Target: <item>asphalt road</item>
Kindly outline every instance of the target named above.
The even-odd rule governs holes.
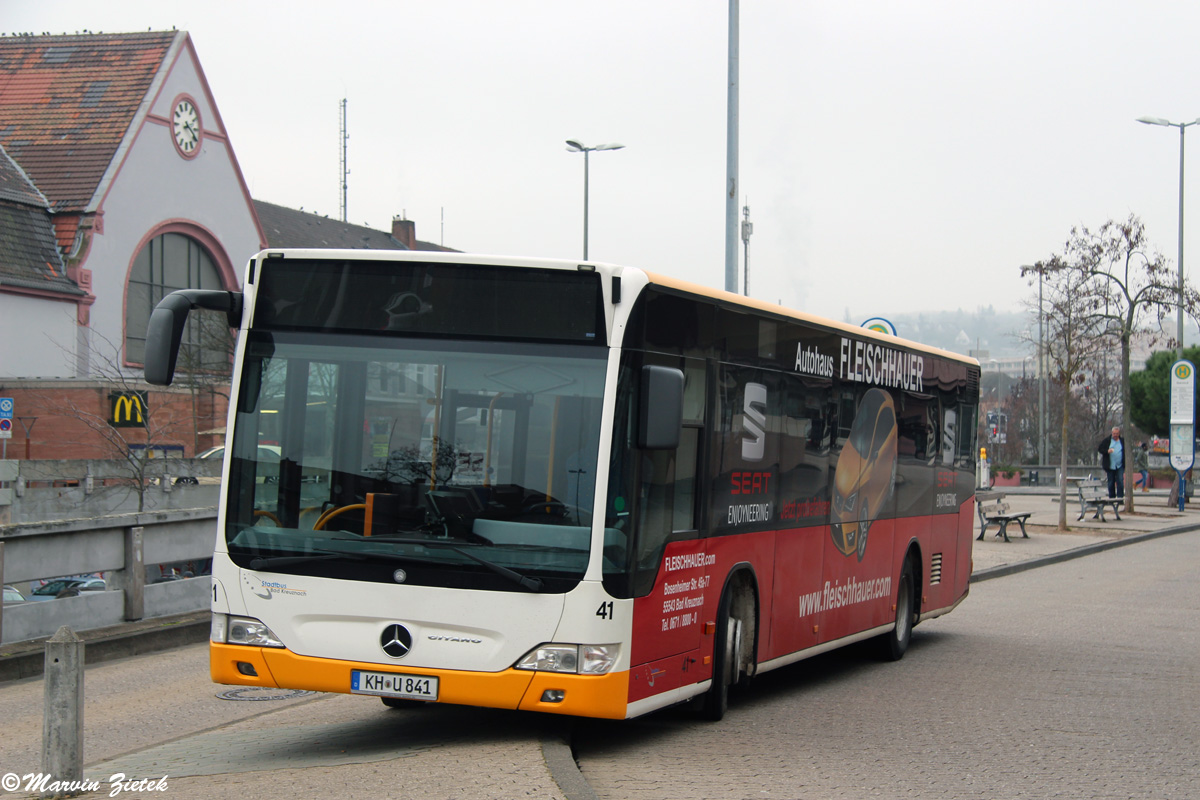
[[[919,625],[910,651],[901,662],[883,665],[858,649],[836,653],[764,675],[735,701],[722,724],[696,723],[677,711],[618,724],[585,722],[576,727],[573,740],[581,772],[598,797],[626,800],[699,799],[904,798],[1195,798],[1200,796],[1200,557],[1195,534],[1155,540],[973,585],[970,598],[953,614]]]

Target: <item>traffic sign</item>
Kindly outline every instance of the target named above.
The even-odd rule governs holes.
[[[12,419],[14,415],[14,410],[15,404],[13,398],[9,397],[2,397],[0,400],[0,419]]]
[[[1195,368],[1191,362],[1181,359],[1172,364],[1170,379],[1170,415],[1169,419],[1170,435],[1170,464],[1178,472],[1180,490],[1178,494],[1179,510],[1184,510],[1185,493],[1182,489],[1184,474],[1193,466],[1195,458],[1195,388],[1196,381]]]
[[[11,438],[12,434],[12,420],[8,418],[0,418],[0,438]]]
[[[1170,457],[1171,464],[1176,470],[1185,471],[1193,466],[1194,460],[1195,390],[1196,379],[1194,366],[1187,360],[1178,360],[1171,366],[1170,381],[1170,440],[1171,444]]]
[[[1188,360],[1178,360],[1171,366],[1170,399],[1170,414],[1169,421],[1173,424],[1193,424],[1195,411],[1195,368]]]

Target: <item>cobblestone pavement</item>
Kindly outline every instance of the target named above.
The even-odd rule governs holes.
[[[168,774],[174,797],[233,798],[288,798],[323,795],[357,797],[434,798],[564,798],[546,766],[541,747],[542,721],[506,712],[448,707],[412,710],[388,710],[372,698],[335,695],[180,740],[89,767],[85,774],[104,780],[118,771],[133,777],[157,778]]]
[[[335,793],[348,797],[447,798],[535,798],[578,800],[595,797],[561,743],[569,724],[557,718],[445,706],[414,710],[388,710],[373,698],[321,694],[252,704],[216,698],[224,689],[208,681],[206,645],[193,646],[88,667],[85,715],[85,774],[102,782],[101,790],[85,796],[108,796],[108,777],[119,772],[130,778],[167,779],[167,798],[293,798]],[[1200,527],[1200,510],[1180,512],[1165,507],[1165,496],[1140,496],[1138,514],[1122,514],[1122,520],[1075,522],[1079,507],[1068,505],[1069,533],[1057,533],[1058,497],[1046,491],[1009,495],[1012,511],[1032,513],[1026,539],[1015,525],[1007,543],[991,534],[974,543],[974,569],[978,578],[1042,560],[1138,540],[1139,536],[1185,527]],[[0,684],[0,772],[30,773],[40,769],[42,681],[33,678]],[[697,755],[671,742],[671,711],[632,723],[608,724],[614,742],[626,738],[637,724],[636,742],[680,750],[663,768],[684,775]],[[723,751],[718,730],[708,727],[718,738],[707,759],[722,759],[722,773],[733,778],[762,768],[757,758]],[[605,797],[652,796],[619,784],[635,778],[622,772],[618,761],[613,768],[617,789]],[[956,747],[967,760],[976,746],[966,731]],[[668,779],[654,798],[677,798]],[[813,730],[814,748],[828,734]],[[802,754],[778,754],[789,762]],[[662,728],[647,739],[645,729]],[[640,758],[636,748],[623,757]],[[769,735],[761,748],[771,747]]]
[[[443,706],[411,710],[389,710],[374,698],[343,695],[315,695],[311,698],[270,703],[272,710],[253,714],[245,719],[194,732],[187,718],[176,718],[174,725],[185,735],[156,744],[151,741],[126,754],[97,761],[85,747],[85,778],[98,782],[102,788],[83,797],[108,796],[111,776],[121,773],[126,780],[166,778],[165,798],[294,798],[324,795],[355,797],[436,798],[501,798],[532,797],[559,800],[566,797],[551,775],[543,751],[543,739],[555,737],[555,721],[510,712]],[[23,748],[4,747],[0,772],[24,773],[39,770],[40,755],[13,756]],[[101,738],[110,726],[93,715],[88,722],[89,738]],[[130,667],[130,662],[153,659],[155,655],[104,665],[110,668]],[[268,705],[216,700],[234,707]],[[202,697],[224,688],[209,684]],[[124,719],[122,725],[137,728],[136,720]]]
[[[980,800],[1109,799],[1192,800],[1200,795],[1200,692],[1200,532],[1162,537],[978,584],[955,613],[921,624],[903,661],[881,664],[863,648],[847,648],[760,676],[733,699],[722,723],[703,723],[674,710],[618,724],[581,720],[572,738],[583,775],[601,800],[811,800],[889,798]]]

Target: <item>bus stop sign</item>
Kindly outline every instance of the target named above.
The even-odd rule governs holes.
[[[1195,368],[1188,360],[1178,360],[1171,366],[1170,405],[1171,451],[1170,457],[1172,466],[1178,470],[1186,470],[1192,467],[1194,462],[1194,439],[1190,438],[1185,439],[1183,428],[1188,428],[1187,433],[1194,431],[1195,415]]]
[[[1182,490],[1184,473],[1194,465],[1195,417],[1195,366],[1186,360],[1178,360],[1171,366],[1170,391],[1170,464],[1180,475],[1179,509],[1183,510],[1186,493]]]

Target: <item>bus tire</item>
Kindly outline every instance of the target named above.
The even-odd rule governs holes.
[[[733,676],[733,666],[737,657],[735,650],[737,625],[732,616],[732,587],[726,589],[720,602],[714,646],[712,683],[704,697],[700,711],[702,718],[711,721],[720,721],[725,715],[728,705],[728,694]]]
[[[906,556],[899,577],[896,601],[896,619],[895,628],[881,637],[879,650],[882,658],[887,661],[899,661],[904,655],[910,645],[916,610],[916,596],[913,564],[911,556]]]

